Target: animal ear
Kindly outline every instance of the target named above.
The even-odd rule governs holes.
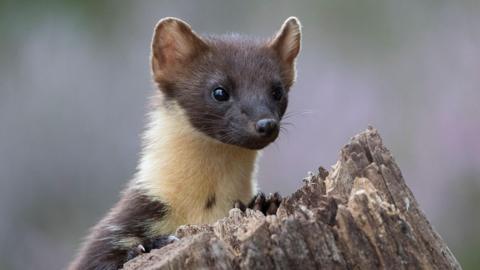
[[[301,44],[301,25],[299,21],[296,17],[289,17],[283,24],[281,28],[274,37],[267,45],[276,52],[280,59],[282,63],[284,70],[284,74],[289,84],[293,83],[295,76],[295,60],[300,50]]]
[[[293,63],[300,50],[301,36],[301,25],[299,21],[296,17],[289,17],[283,24],[281,28],[276,35],[272,40],[269,45],[272,48],[278,53],[282,60],[288,63]]]
[[[193,59],[199,54],[208,48],[206,44],[191,28],[187,23],[179,19],[171,17],[160,19],[155,28],[151,48],[151,59],[152,71],[154,79],[158,80],[169,70],[175,69],[183,66]]]

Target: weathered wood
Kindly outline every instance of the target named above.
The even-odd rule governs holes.
[[[265,216],[257,211],[248,210],[244,213],[237,209],[232,209],[227,217],[212,225],[190,226],[183,226],[176,231],[181,240],[163,248],[141,256],[127,263],[124,268],[128,270],[137,269],[462,269],[442,239],[434,230],[419,207],[412,193],[406,184],[396,163],[375,129],[370,128],[355,137],[341,150],[341,157],[328,174],[322,167],[318,172],[307,177],[303,186],[293,194],[283,200],[276,216]]]

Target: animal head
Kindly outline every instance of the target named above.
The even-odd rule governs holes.
[[[271,38],[262,40],[234,34],[215,36],[203,36],[196,34],[186,22],[175,18],[165,18],[159,21],[155,29],[152,44],[151,64],[153,78],[166,101],[174,101],[184,110],[191,125],[197,130],[221,142],[251,149],[261,149],[275,140],[278,136],[282,118],[287,108],[289,91],[295,79],[295,60],[300,50],[301,31],[299,20],[291,16],[284,23],[276,34]]]

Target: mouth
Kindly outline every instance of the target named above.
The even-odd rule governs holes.
[[[238,136],[227,138],[223,137],[225,136],[220,136],[219,140],[224,143],[238,146],[240,147],[249,149],[254,150],[260,150],[264,148],[276,140],[278,136],[279,132],[275,132],[275,133],[269,135],[268,137],[248,134],[249,135]]]
[[[271,143],[274,141],[272,140],[270,141],[265,142],[261,141],[257,141],[241,145],[242,147],[254,150],[260,150],[266,147]]]

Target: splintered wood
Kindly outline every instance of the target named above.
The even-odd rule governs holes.
[[[304,180],[305,184],[290,196],[284,199],[275,216],[265,216],[260,212],[247,209],[245,213],[237,209],[232,209],[228,217],[220,220],[213,225],[183,226],[176,231],[181,240],[163,248],[141,256],[125,264],[124,269],[130,270],[137,269],[462,269],[445,243],[432,227],[419,207],[412,193],[405,183],[399,168],[375,129],[370,128],[355,136],[341,151],[340,159],[329,173],[321,167],[316,174],[311,174]]]

